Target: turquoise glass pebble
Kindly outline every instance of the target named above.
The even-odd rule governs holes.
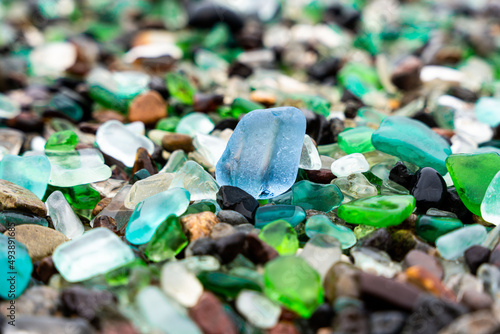
[[[227,185],[234,186],[244,190],[256,198],[261,199],[273,198],[285,192],[292,186],[296,179],[306,128],[306,120],[303,114],[299,109],[292,107],[281,107],[277,108],[255,110],[245,115],[238,124],[229,140],[225,150],[216,166],[216,179],[220,186]]]
[[[431,167],[437,170],[441,175],[445,175],[447,171],[445,160],[452,153],[450,147],[446,141],[422,122],[405,117],[394,116],[385,118],[378,129],[372,134],[372,143],[375,148],[380,151],[398,157],[404,161],[410,162],[420,167]]]
[[[0,179],[6,180],[29,190],[34,193],[37,197],[41,199],[43,198],[47,188],[51,171],[51,165],[48,158],[44,155],[30,156],[24,156],[6,155],[0,162]]]
[[[318,234],[323,234],[331,236],[337,239],[341,243],[342,249],[346,249],[351,247],[355,245],[357,241],[356,237],[353,231],[348,228],[344,226],[332,223],[328,217],[324,215],[315,215],[308,219],[305,225],[305,232],[308,237],[311,238]]]
[[[173,214],[179,216],[184,213],[188,207],[190,202],[190,195],[188,191],[182,188],[173,188],[152,196],[138,203],[130,218],[126,229],[125,236],[128,241],[133,244],[143,244],[149,242],[153,236],[157,228],[169,215]]]
[[[482,244],[486,239],[487,235],[487,231],[485,227],[478,224],[473,224],[460,229],[455,230],[440,237],[436,241],[436,247],[442,257],[448,260],[455,260],[462,256],[466,250],[472,246]]]
[[[2,268],[0,276],[0,296],[2,299],[11,300],[18,298],[24,291],[27,287],[30,280],[33,267],[31,259],[26,248],[22,243],[18,242],[14,239],[16,233],[9,230],[6,235],[0,234],[0,245],[1,249],[0,256],[0,267]]]
[[[270,223],[276,220],[281,219],[286,221],[293,227],[294,227],[305,219],[306,215],[305,211],[301,207],[292,205],[272,205],[268,206],[259,207],[256,212],[255,217],[255,228],[261,228]]]
[[[134,261],[135,256],[131,248],[109,229],[105,228],[95,228],[80,236],[60,245],[54,252],[52,258],[57,269],[64,279],[70,282],[76,282],[83,281],[101,274],[105,274],[111,271]]]
[[[304,180],[294,184],[292,188],[292,197],[291,204],[302,207],[305,210],[317,210],[325,212],[328,212],[339,206],[342,202],[344,198],[343,194],[337,186],[333,184],[324,185]]]
[[[492,127],[497,127],[500,123],[500,98],[488,97],[482,97],[475,103],[475,111],[477,119],[481,122],[489,125]]]

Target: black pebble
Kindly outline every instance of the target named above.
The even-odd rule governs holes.
[[[259,205],[258,201],[252,196],[243,190],[237,187],[229,186],[222,186],[219,190],[217,194],[217,202],[223,210],[233,210],[238,212],[244,216],[249,222],[253,223],[254,219],[255,213]]]
[[[415,177],[414,176],[415,183],[409,194],[414,196],[416,200],[417,212],[420,213],[424,213],[431,208],[441,208],[445,202],[447,197],[447,189],[445,181],[439,173],[434,169],[429,167],[425,167],[416,172]]]
[[[476,274],[477,270],[481,264],[488,262],[490,255],[490,251],[488,248],[478,245],[474,245],[466,250],[464,254],[464,258],[467,265],[472,274]]]

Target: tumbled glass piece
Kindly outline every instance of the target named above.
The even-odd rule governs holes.
[[[272,300],[295,312],[305,318],[309,318],[318,307],[322,304],[324,295],[320,276],[303,258],[292,256],[280,256],[267,263],[264,268],[264,274],[265,294]]]
[[[6,235],[0,234],[0,246],[2,250],[0,253],[0,267],[3,268],[0,275],[0,298],[7,300],[12,300],[18,298],[24,291],[27,287],[30,281],[33,268],[32,262],[25,245],[15,240],[15,228],[9,228],[6,233]]]
[[[128,108],[128,103],[136,96],[147,90],[150,79],[149,75],[144,73],[135,71],[111,72],[101,68],[94,68],[87,76],[87,81],[89,85],[89,92],[92,99],[105,106],[122,112],[126,112]]]
[[[6,155],[0,162],[0,179],[6,180],[29,190],[35,194],[38,198],[42,199],[46,191],[50,175],[51,167],[50,163],[47,157],[42,155],[30,156],[23,157],[12,155]]]
[[[52,155],[48,156],[51,166],[51,172],[49,182],[50,185],[61,187],[69,187],[82,184],[86,184],[100,181],[108,179],[111,175],[111,170],[108,166],[104,164],[104,160],[101,153],[95,149],[84,149],[73,152],[69,152],[62,154]]]
[[[367,272],[371,272],[377,275],[386,277],[391,278],[402,271],[402,267],[400,263],[394,262],[392,261],[390,256],[385,252],[381,250],[375,248],[369,247],[362,247],[360,248],[355,248],[350,251],[351,254],[354,259],[355,266]]]
[[[83,225],[70,206],[63,194],[59,191],[55,191],[48,197],[46,203],[48,214],[51,218],[55,229],[65,235],[71,239],[80,236],[84,233],[84,229]]]
[[[410,162],[420,167],[431,167],[437,170],[441,175],[445,175],[447,171],[445,161],[447,157],[451,154],[451,148],[445,140],[433,131],[426,125],[419,121],[404,117],[395,116],[385,118],[378,129],[372,134],[372,143],[376,149],[385,153],[397,156],[403,160]]]
[[[480,207],[481,211],[481,215],[484,220],[488,222],[496,225],[500,225],[500,172],[495,175],[495,176],[490,183],[486,191]]]
[[[193,104],[194,95],[195,93],[195,89],[189,81],[187,77],[180,73],[173,72],[169,72],[166,77],[167,87],[171,96],[175,98],[181,102],[189,105]]]
[[[123,242],[113,232],[106,228],[94,228],[81,236],[65,243],[56,248],[52,257],[55,265],[61,275],[69,282],[80,282],[101,274],[104,274],[135,260],[135,256],[131,248]]]
[[[395,182],[388,179],[384,179],[386,180],[383,180],[381,185],[380,188],[380,194],[383,195],[407,195],[409,194],[409,190]]]
[[[159,173],[172,173],[178,171],[184,164],[184,163],[188,161],[187,157],[183,150],[177,150],[173,152],[172,152],[167,162],[163,168],[161,169]]]
[[[261,291],[261,286],[248,277],[241,277],[234,275],[221,272],[202,272],[197,275],[198,278],[202,283],[205,289],[217,294],[230,298],[234,298],[243,290],[248,290]]]
[[[127,167],[133,167],[135,161],[137,149],[141,147],[145,148],[149,154],[152,154],[154,150],[154,143],[148,138],[138,134],[130,130],[117,120],[110,120],[100,126],[96,134],[96,142],[100,150],[104,153],[120,161]]]
[[[368,180],[363,174],[359,173],[355,173],[345,177],[338,177],[332,181],[332,184],[336,185],[344,195],[355,199],[374,196],[378,194],[378,191],[376,187],[368,181]]]
[[[321,169],[321,159],[319,155],[318,151],[309,135],[305,135],[302,150],[299,164],[299,168],[307,170],[317,170]]]
[[[200,334],[202,333],[196,325],[176,303],[168,298],[158,287],[152,286],[148,286],[141,289],[138,294],[135,301],[139,312],[146,321],[151,331],[163,333],[185,333]]]
[[[478,99],[475,105],[475,112],[477,119],[483,123],[485,123],[494,128],[500,124],[500,113],[498,112],[500,109],[500,99],[493,97],[482,97]]]
[[[281,308],[262,294],[254,291],[246,290],[240,293],[237,298],[235,303],[237,311],[246,318],[249,323],[259,328],[266,329],[274,327],[278,322],[281,312]]]
[[[47,219],[31,214],[18,212],[14,211],[0,211],[0,224],[8,228],[10,224],[11,225],[18,226],[16,225],[31,224],[40,225],[48,228],[48,223]]]
[[[275,249],[278,253],[282,255],[295,254],[299,246],[297,235],[294,229],[287,221],[283,220],[277,220],[273,222],[268,224],[262,228],[259,234],[259,238]]]
[[[255,228],[261,228],[270,223],[276,220],[281,219],[287,221],[293,228],[298,224],[305,219],[306,215],[305,211],[300,206],[290,205],[271,205],[257,208],[255,215]]]
[[[332,184],[326,185],[315,183],[305,180],[294,183],[292,190],[292,197],[291,204],[299,206],[306,210],[310,210],[310,209],[328,212],[339,206],[342,202],[344,198],[340,190],[337,186]]]
[[[92,210],[97,204],[101,199],[99,192],[95,190],[87,184],[85,185],[79,185],[71,187],[51,187],[51,189],[56,189],[62,193],[72,208],[79,210]]]
[[[495,176],[500,170],[500,155],[496,153],[484,153],[482,154],[460,154],[452,155],[446,160],[446,164],[454,185],[460,198],[466,207],[473,213],[480,216],[481,214],[481,204],[489,185]]]
[[[355,173],[362,173],[368,171],[370,168],[368,163],[363,155],[359,153],[354,153],[340,158],[334,161],[331,166],[331,171],[335,176],[340,177],[348,176]]]
[[[0,94],[0,118],[11,119],[15,117],[20,114],[21,110],[20,106],[14,101],[7,96],[3,94]]]
[[[372,144],[371,139],[372,135],[375,130],[371,128],[363,126],[358,127],[345,130],[338,135],[338,144],[341,149],[348,154],[357,153],[364,153],[369,152],[375,150],[375,148]]]
[[[474,245],[479,245],[485,241],[487,236],[487,232],[484,226],[477,224],[469,225],[446,234],[440,237],[436,241],[436,247],[442,257],[448,260],[455,260],[462,256],[467,249]]]
[[[392,196],[382,195],[363,198],[343,204],[338,209],[337,214],[340,218],[351,224],[361,224],[370,225],[378,227],[384,227],[393,225],[397,225],[404,221],[414,210],[416,203],[415,198],[410,195],[394,195]]]
[[[335,237],[325,234],[316,234],[307,242],[299,256],[307,261],[320,275],[323,280],[333,264],[339,261],[342,254],[342,250],[341,243]]]
[[[244,116],[238,124],[231,137],[223,154],[216,167],[216,180],[221,185],[229,185],[241,188],[253,196],[260,199],[273,198],[283,193],[292,186],[296,178],[305,133],[306,121],[301,111],[292,107],[282,107],[269,109],[255,110]]]
[[[209,163],[213,166],[215,166],[222,155],[226,147],[227,143],[223,140],[214,136],[202,134],[196,134],[192,144],[195,148],[206,160]]]
[[[107,216],[115,219],[117,226],[118,231],[129,222],[130,217],[134,211],[124,206],[124,200],[130,190],[131,186],[130,184],[126,184],[116,193],[109,204],[90,222],[90,226],[94,227],[93,226],[94,219],[100,216]]]
[[[159,225],[171,214],[179,216],[187,209],[190,200],[190,196],[187,190],[180,188],[173,188],[150,197],[139,203],[130,218],[126,229],[125,236],[128,241],[133,244],[143,244],[150,241]]]
[[[188,239],[184,234],[180,223],[178,217],[174,215],[170,215],[159,225],[151,239],[147,244],[144,250],[146,257],[153,262],[158,262],[173,258],[188,244]]]
[[[199,133],[202,134],[209,134],[213,130],[215,126],[208,116],[202,113],[197,112],[193,112],[181,118],[179,122],[176,127],[175,132],[192,136],[194,136]]]
[[[158,173],[136,182],[131,186],[130,190],[124,200],[124,206],[130,209],[135,209],[138,203],[144,200],[149,197],[169,189],[172,181],[174,177],[174,173]]]
[[[170,189],[177,187],[183,188],[190,192],[191,200],[196,201],[194,200],[210,199],[215,200],[220,187],[210,174],[203,169],[199,164],[193,161],[187,161],[180,170],[175,173],[170,185]]]
[[[415,227],[417,236],[428,242],[433,243],[435,242],[437,238],[448,233],[452,231],[464,227],[463,223],[459,219],[450,217],[442,217],[423,215],[418,218]]]
[[[54,151],[71,151],[75,149],[79,141],[78,137],[75,132],[69,130],[65,130],[67,131],[62,131],[53,133],[47,140],[45,147],[45,151],[49,152]]]
[[[305,232],[308,237],[312,238],[317,235],[320,234],[328,235],[337,239],[341,244],[343,249],[347,249],[351,247],[356,244],[357,239],[352,230],[344,226],[333,223],[327,216],[323,215],[314,215],[308,219],[305,225]]]
[[[185,265],[179,262],[168,262],[162,267],[160,280],[162,289],[166,294],[175,300],[180,304],[186,307],[194,307],[203,293],[203,286],[194,274],[187,269]]]

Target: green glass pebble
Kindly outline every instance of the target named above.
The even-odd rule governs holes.
[[[188,105],[192,105],[194,100],[195,89],[189,81],[185,76],[179,73],[173,72],[169,72],[166,77],[167,87],[169,92],[171,96],[175,98],[181,102]]]
[[[164,118],[158,121],[156,124],[155,128],[161,130],[169,132],[175,132],[176,127],[180,120],[180,118],[178,117],[173,116],[173,117]]]
[[[403,222],[414,210],[416,203],[415,198],[410,195],[394,195],[392,196],[382,195],[355,200],[341,205],[336,214],[342,219],[351,224],[363,224],[378,227],[383,227],[397,225]]]
[[[473,224],[460,229],[455,230],[440,237],[436,241],[436,247],[442,257],[448,260],[455,260],[462,256],[466,250],[472,246],[482,244],[486,239],[487,235],[487,231],[484,226],[477,224]]]
[[[447,171],[445,160],[451,153],[451,149],[447,142],[423,123],[406,117],[395,116],[385,118],[378,129],[372,134],[372,144],[378,150],[398,157],[404,161],[410,162],[420,167],[431,167],[437,170],[441,175],[445,175]]]
[[[260,291],[263,289],[252,280],[245,278],[232,275],[221,272],[203,272],[197,275],[198,278],[203,285],[205,289],[219,295],[229,298],[233,298],[237,296],[240,292],[244,290],[249,290]]]
[[[83,110],[81,106],[73,99],[69,95],[74,93],[70,91],[65,91],[61,93],[56,93],[52,98],[49,103],[49,107],[55,110],[59,111],[70,118],[75,121],[80,121],[83,116]]]
[[[314,312],[323,302],[324,295],[320,275],[303,259],[299,257],[289,256],[280,256],[267,263],[264,268],[264,290],[269,299],[275,301],[305,318],[309,318]]]
[[[287,221],[283,220],[277,220],[271,223],[270,223],[263,227],[259,234],[259,238],[275,249],[281,255],[295,254],[299,247],[299,244],[296,232],[293,228]]]
[[[78,137],[75,132],[69,130],[65,130],[67,131],[62,131],[54,133],[49,137],[45,145],[45,151],[50,152],[73,151],[77,145],[79,141]]]
[[[189,135],[194,136],[199,133],[202,134],[208,134],[214,129],[215,125],[208,116],[202,113],[196,112],[188,114],[182,118],[179,122],[176,127],[176,132]]]
[[[2,269],[0,276],[0,298],[7,300],[12,300],[18,298],[28,286],[33,268],[32,262],[25,245],[15,240],[15,231],[8,230],[6,235],[0,234],[0,245],[1,249],[0,256],[0,266]]]
[[[198,213],[205,212],[209,211],[215,213],[218,211],[217,205],[216,201],[212,202],[209,200],[204,200],[194,203],[189,206],[184,214],[185,215]]]
[[[293,227],[294,227],[305,219],[306,215],[305,211],[301,207],[292,205],[271,205],[257,208],[255,216],[255,228],[261,228],[274,221],[281,219],[286,221]]]
[[[357,239],[360,239],[365,236],[371,233],[377,229],[376,227],[368,225],[360,224],[356,226],[353,231]]]
[[[305,232],[308,237],[311,238],[318,234],[325,234],[331,236],[335,238],[341,243],[342,249],[347,249],[355,245],[357,240],[355,235],[352,230],[344,226],[335,224],[325,215],[314,215],[308,219],[305,225]]]
[[[306,210],[310,210],[310,209],[328,212],[339,206],[342,202],[344,198],[343,194],[336,185],[330,184],[325,185],[304,180],[295,183],[292,187],[292,199],[291,204],[299,206]]]
[[[375,150],[375,148],[372,144],[371,139],[372,135],[375,130],[368,127],[362,126],[357,128],[348,129],[342,132],[338,136],[338,144],[341,149],[348,154],[357,153],[362,153],[369,152]]]
[[[483,219],[488,222],[496,225],[500,225],[500,172],[495,175],[495,176],[490,183],[487,189],[484,197],[481,204],[481,214]]]
[[[169,215],[174,214],[178,216],[182,214],[188,207],[190,199],[190,195],[188,191],[182,188],[173,188],[147,198],[138,204],[130,218],[126,229],[125,236],[128,241],[133,244],[143,244],[149,242],[153,236],[155,231],[158,227]]]
[[[463,223],[459,219],[450,217],[441,217],[425,215],[421,215],[418,219],[415,227],[417,236],[430,243],[434,243],[437,238],[448,233],[452,231],[464,227]]]
[[[481,154],[455,154],[450,156],[446,161],[447,167],[454,185],[460,198],[466,207],[474,214],[481,216],[481,204],[489,185],[495,176],[500,170],[500,155],[496,153],[485,153]]]
[[[87,184],[83,185],[79,185],[71,187],[61,187],[49,186],[47,194],[51,193],[55,191],[61,191],[68,202],[74,209],[79,210],[92,210],[97,204],[101,199],[99,192],[94,189]]]
[[[264,109],[266,107],[261,104],[241,98],[235,98],[232,103],[231,106],[231,116],[235,118],[237,118],[241,116],[242,115],[254,110],[260,109]]]
[[[188,240],[184,234],[179,219],[176,215],[170,215],[165,221],[160,224],[150,241],[147,244],[144,252],[148,259],[154,262],[158,262],[173,258],[188,244]]]
[[[0,211],[0,224],[6,227],[10,225],[14,225],[31,224],[40,225],[48,228],[48,221],[44,218],[33,215],[26,213],[19,212],[13,211]]]

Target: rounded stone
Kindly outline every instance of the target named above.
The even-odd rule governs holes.
[[[33,262],[41,260],[45,257],[52,255],[53,251],[61,244],[69,240],[65,235],[55,230],[50,228],[32,224],[24,224],[15,227],[15,236],[16,240],[22,243],[26,246],[29,255]],[[7,237],[9,232],[4,232]]]
[[[0,211],[7,210],[14,210],[24,212],[32,213],[38,216],[44,217],[47,216],[47,210],[45,205],[35,194],[28,190],[6,180],[0,180]]]
[[[247,219],[240,213],[236,211],[232,210],[222,210],[217,213],[217,216],[221,222],[224,222],[231,225],[236,226],[240,225],[247,224],[249,223]]]
[[[132,101],[129,107],[128,119],[132,122],[137,121],[141,121],[146,124],[152,124],[163,118],[167,117],[167,105],[165,101],[159,93],[153,90],[151,90],[143,94],[136,96]]]
[[[184,134],[174,133],[166,134],[162,139],[162,145],[165,150],[172,152],[176,150],[182,150],[187,153],[191,152],[195,150],[191,136]]]

